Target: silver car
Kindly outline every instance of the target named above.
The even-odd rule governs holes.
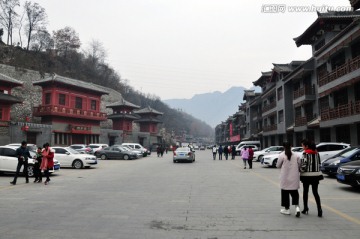
[[[174,163],[182,161],[193,162],[195,161],[195,152],[189,147],[180,147],[175,150],[173,154],[173,161]]]

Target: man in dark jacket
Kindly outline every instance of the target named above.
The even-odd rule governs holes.
[[[28,142],[24,141],[20,144],[22,145],[16,150],[16,157],[18,158],[18,162],[15,176],[12,182],[9,184],[16,185],[17,178],[19,174],[21,167],[24,166],[24,168],[23,172],[25,175],[26,179],[26,183],[29,183],[28,172],[27,173],[28,165],[28,158],[31,157],[29,151],[27,147],[27,143]]]

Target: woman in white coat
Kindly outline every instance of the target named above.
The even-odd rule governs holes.
[[[296,217],[300,217],[299,198],[299,194],[298,190],[300,186],[300,171],[301,159],[299,155],[292,153],[290,143],[284,142],[283,147],[284,145],[284,152],[280,153],[277,163],[277,168],[281,168],[280,176],[281,198],[281,206],[283,207],[279,212],[286,215],[290,215],[290,194],[292,198],[292,205],[295,205]]]

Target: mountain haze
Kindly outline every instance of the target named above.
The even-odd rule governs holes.
[[[233,87],[223,93],[217,91],[210,93],[198,94],[194,96],[190,99],[175,99],[163,100],[163,102],[167,104],[172,108],[180,110],[192,115],[197,118],[207,123],[213,127],[225,120],[231,115],[238,111],[238,107],[243,101],[244,90],[247,90],[243,87]]]

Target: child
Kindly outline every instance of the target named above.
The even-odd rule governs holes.
[[[34,165],[34,174],[35,178],[34,183],[41,183],[42,181],[42,173],[40,169],[40,168],[42,161],[42,149],[43,148],[39,147],[36,152],[36,155],[34,157],[35,164]]]

